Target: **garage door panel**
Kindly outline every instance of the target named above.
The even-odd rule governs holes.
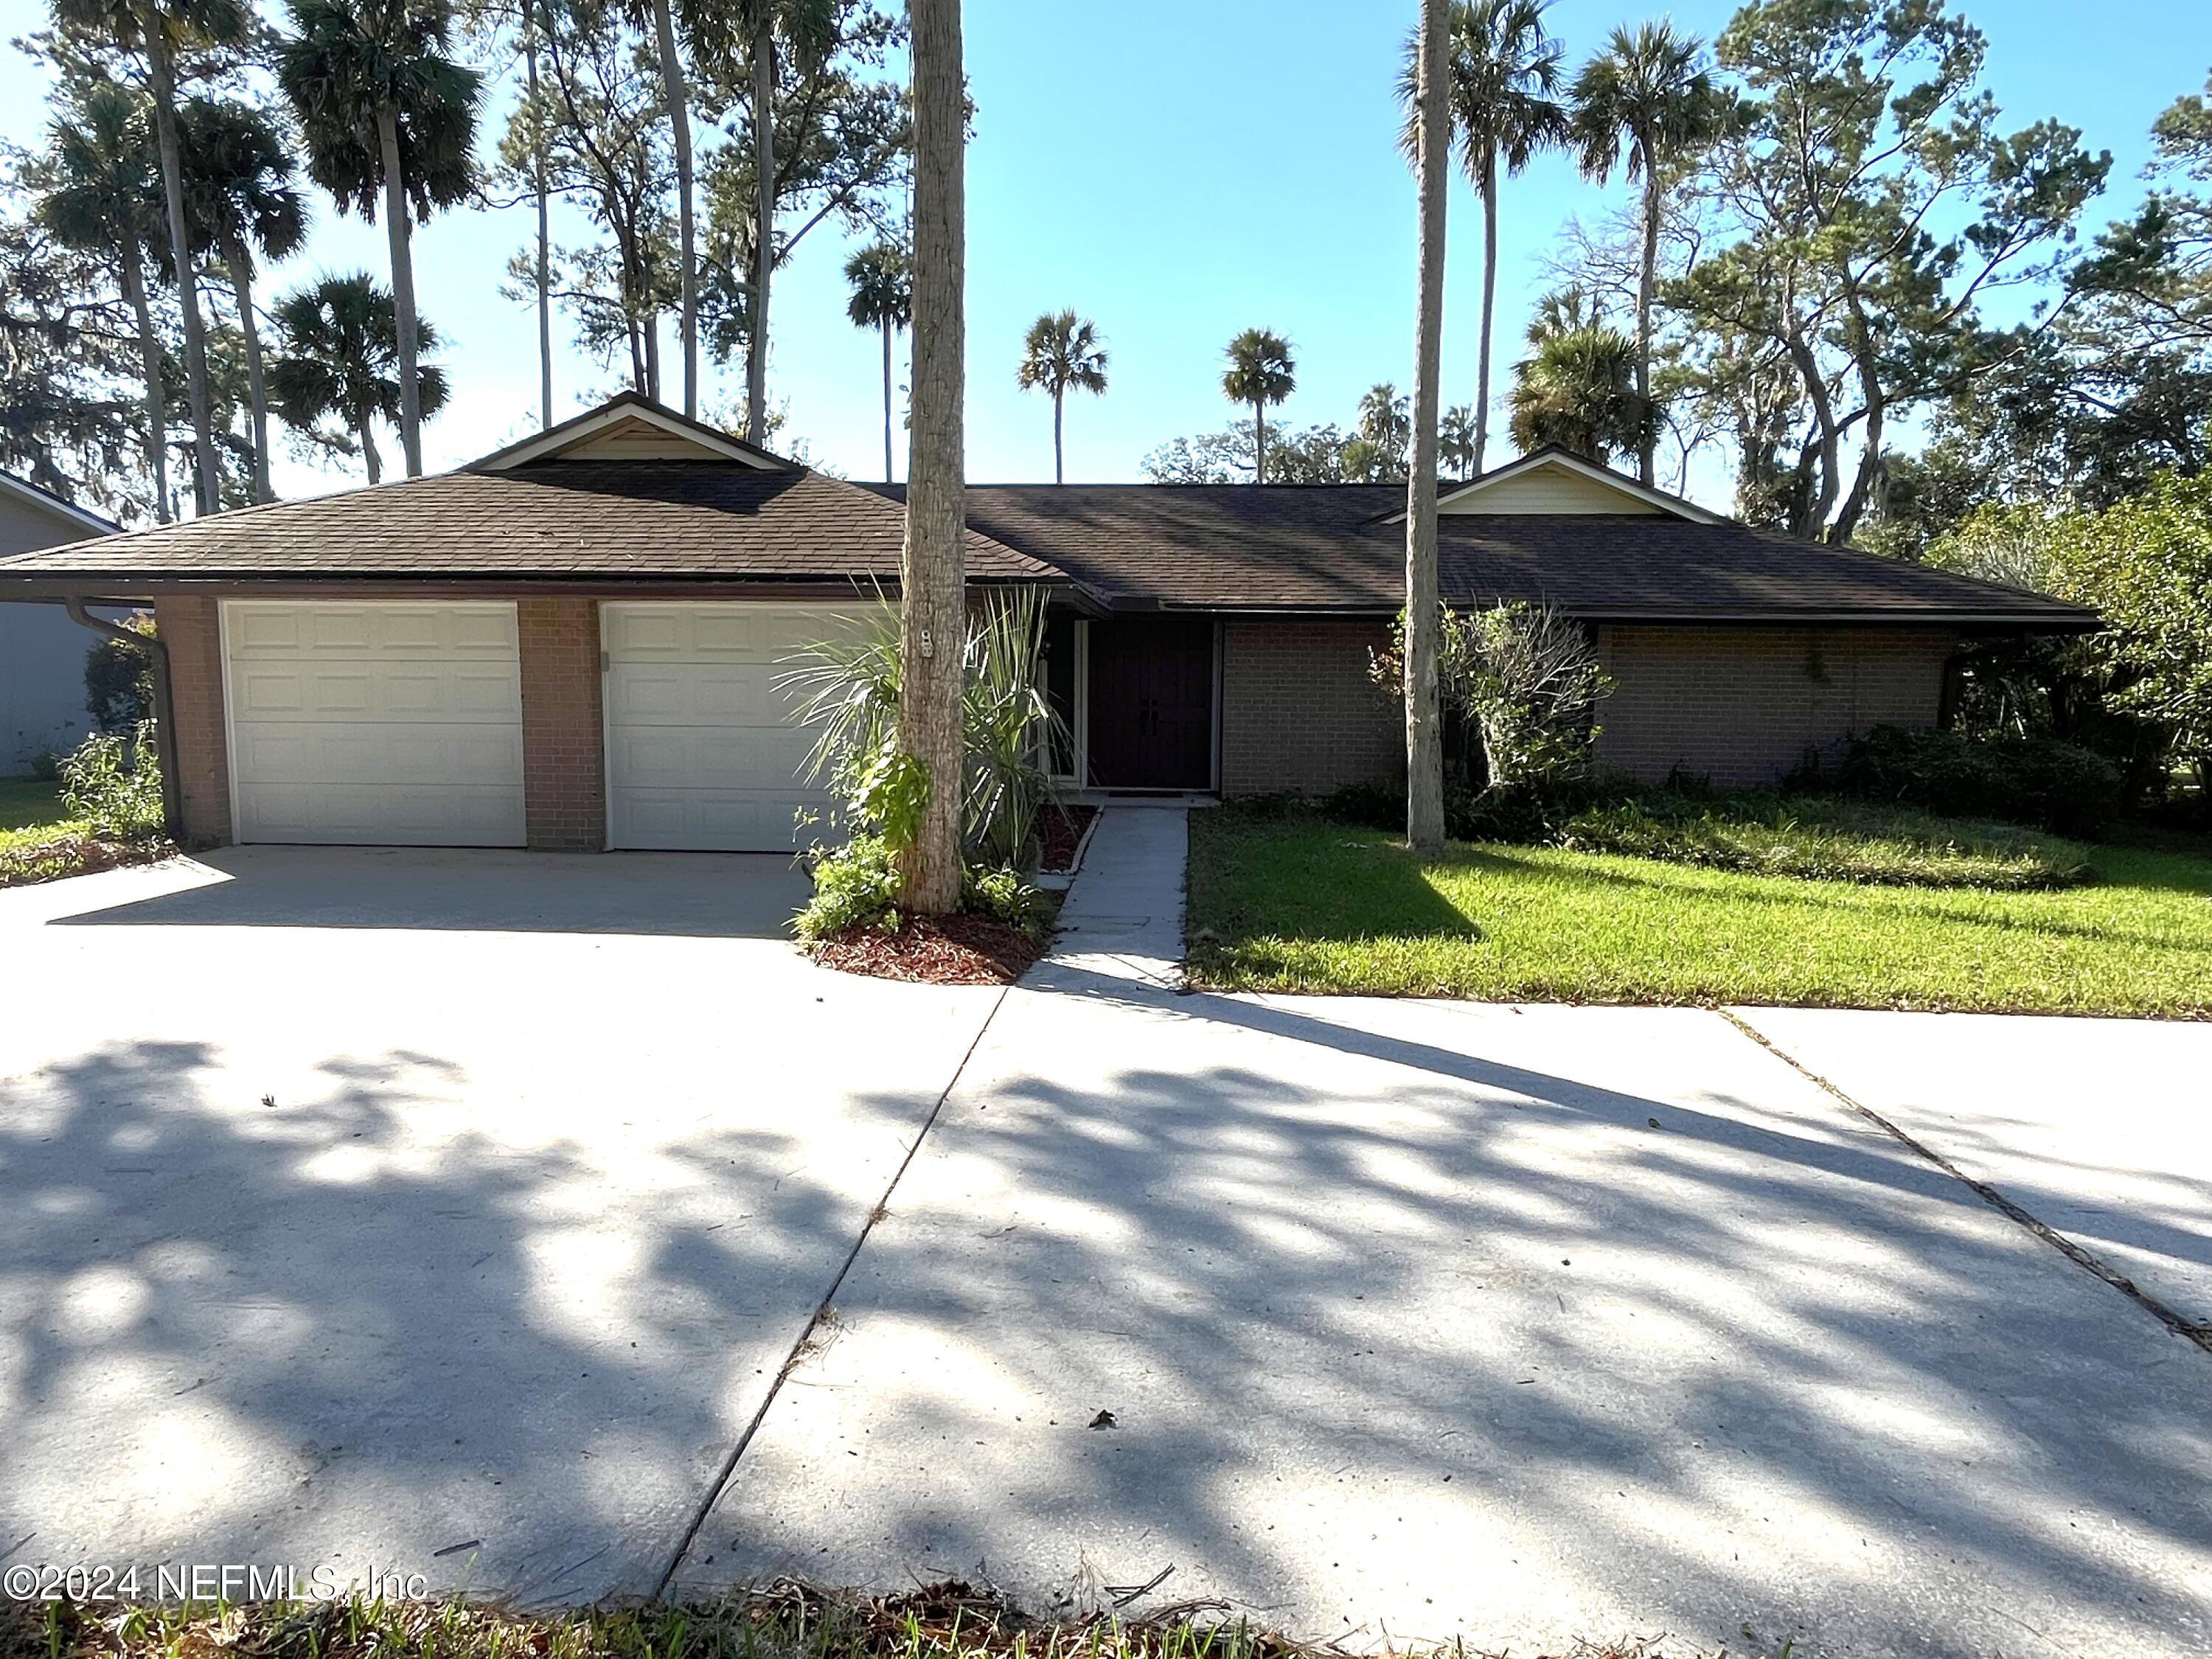
[[[240,840],[515,846],[525,839],[519,662],[514,606],[499,603],[351,604],[234,602],[225,606],[232,760]]]
[[[828,792],[802,781],[816,733],[796,721],[798,698],[781,685],[793,655],[809,643],[867,627],[866,610],[732,603],[613,604],[603,607],[603,637],[610,659],[605,690],[611,843],[619,847],[714,850],[786,850],[823,833],[819,826],[800,832],[793,822],[802,811],[826,820],[830,805]]]
[[[311,842],[321,843],[514,846],[522,839],[520,799],[508,791],[494,788],[412,788],[403,786],[318,783],[267,786],[242,799],[240,839],[252,842]]]

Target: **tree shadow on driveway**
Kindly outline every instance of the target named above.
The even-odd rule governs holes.
[[[704,1532],[687,1583],[793,1569],[882,1586],[978,1564],[1032,1602],[1067,1604],[1176,1566],[1158,1596],[1218,1595],[1307,1636],[1435,1637],[1524,1652],[1668,1630],[1706,1649],[1960,1655],[2064,1649],[2166,1656],[2212,1640],[2212,1363],[1706,1012],[1165,995],[1050,969],[1009,1000],[840,1294],[836,1341],[794,1375]]]

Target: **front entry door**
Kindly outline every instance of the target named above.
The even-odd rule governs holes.
[[[1094,622],[1090,628],[1089,758],[1091,783],[1102,787],[1205,790],[1212,787],[1213,624],[1204,618]]]

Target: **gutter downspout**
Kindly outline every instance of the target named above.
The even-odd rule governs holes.
[[[173,726],[170,659],[166,643],[157,635],[142,635],[89,614],[82,598],[72,597],[63,601],[70,620],[95,632],[151,653],[154,670],[154,716],[156,726],[157,763],[161,775],[165,833],[172,842],[181,847],[185,840],[176,756],[176,738]]]

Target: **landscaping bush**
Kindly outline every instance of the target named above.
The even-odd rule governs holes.
[[[163,802],[154,720],[145,719],[128,735],[104,732],[89,735],[60,766],[63,799],[74,817],[85,823],[97,838],[120,841],[144,840],[159,836],[164,828]]]
[[[858,835],[834,851],[823,852],[811,860],[812,896],[793,921],[799,938],[812,943],[829,939],[857,925],[896,926],[900,880],[890,846],[880,836]]]
[[[154,714],[154,672],[152,653],[144,647],[102,635],[88,649],[84,674],[88,712],[99,732],[122,735]],[[150,613],[138,611],[119,624],[146,639],[156,636],[155,620]]]
[[[1627,854],[1746,873],[1875,884],[2034,890],[2081,884],[2095,878],[2081,847],[2012,826],[1944,820],[1915,810],[1830,799],[1750,794],[1711,800],[1656,793],[1632,801],[1591,808],[1567,821],[1553,838],[1556,845],[1575,850]]]
[[[2063,835],[2093,839],[2117,817],[2122,802],[2122,779],[2118,769],[2103,757],[2075,745],[2045,738],[1968,738],[1952,732],[1884,726],[1850,744],[1838,770],[1836,786],[1845,793],[1917,806],[1943,815],[2036,825]]]

